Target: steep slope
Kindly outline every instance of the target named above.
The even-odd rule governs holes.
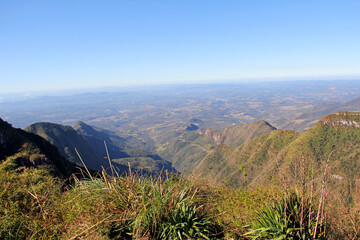
[[[179,136],[175,136],[171,141],[166,144],[159,147],[158,152],[161,157],[173,163],[174,168],[181,172],[185,176],[189,175],[193,169],[193,167],[197,165],[199,161],[203,158],[214,148],[216,144],[210,139],[206,140],[204,136],[198,132],[194,131],[190,132],[186,131]]]
[[[268,122],[260,120],[261,121],[256,121],[252,123],[246,124],[242,124],[229,127],[224,129],[218,130],[209,129],[205,131],[205,139],[212,139],[218,144],[224,144],[228,146],[235,147],[240,145],[259,135],[265,134],[277,129],[275,127],[271,126]]]
[[[123,138],[109,131],[91,126],[83,122],[78,122],[73,127],[102,158],[107,160],[107,154],[104,146],[105,142],[112,162],[118,166],[127,166],[124,168],[128,168],[128,165],[137,170],[147,173],[156,174],[164,170],[168,170],[173,172],[177,171],[172,166],[172,164],[146,149],[142,148],[137,144],[135,144],[136,147],[130,145],[135,141],[131,140],[129,144],[127,139]]]
[[[33,124],[24,129],[28,132],[34,133],[44,138],[56,146],[64,157],[82,167],[82,164],[74,148],[76,148],[87,167],[91,169],[97,170],[101,170],[101,166],[108,167],[109,163],[98,155],[85,140],[82,136],[77,133],[72,127],[68,126],[64,126],[59,124],[49,123],[42,122]]]
[[[18,166],[41,168],[45,168],[51,172],[55,176],[66,178],[76,171],[75,165],[64,158],[59,152],[57,148],[41,137],[23,130],[14,128],[9,124],[1,119],[0,120],[0,163],[4,160],[10,158],[14,158]]]
[[[298,133],[290,130],[275,130],[270,133],[259,136],[236,148],[229,147],[225,145],[220,145],[205,157],[193,171],[194,175],[200,175],[205,178],[213,184],[222,183],[233,186],[244,186],[250,183],[257,175],[259,171],[263,168],[263,164],[267,162],[268,160],[277,156],[282,149],[292,141],[298,137]]]
[[[67,126],[51,123],[36,123],[31,125],[25,129],[26,131],[38,134],[57,146],[61,153],[69,160],[81,166],[82,164],[74,149],[76,148],[87,167],[96,170],[101,170],[102,168],[109,169],[109,164],[105,148],[104,141],[106,142],[111,160],[114,167],[119,170],[120,173],[127,171],[130,165],[134,170],[138,170],[144,173],[155,174],[163,170],[175,171],[172,167],[170,162],[165,161],[158,156],[146,150],[133,148],[129,147],[125,142],[125,140],[117,136],[113,135],[107,131],[90,126],[82,122],[78,122],[74,127]]]
[[[97,154],[103,158],[107,157],[106,149],[104,143],[105,140],[110,156],[115,159],[120,158],[130,157],[124,150],[128,148],[126,142],[126,140],[118,136],[112,134],[108,131],[101,129],[93,127],[83,122],[77,122],[73,127],[74,130],[86,140],[86,141]]]
[[[321,172],[322,167],[331,154],[329,162],[331,177],[353,183],[360,178],[360,164],[359,160],[360,154],[360,113],[348,112],[339,112],[337,113],[323,117],[317,124],[307,131],[299,134],[289,130],[278,130],[268,134],[260,136],[234,149],[224,146],[219,146],[204,159],[194,171],[194,175],[201,175],[215,184],[223,182],[234,186],[257,185],[266,185],[281,179],[288,179],[285,181],[299,181],[299,168],[306,168],[308,172],[312,172],[313,177],[317,177]]]
[[[268,180],[272,176],[279,176],[285,173],[293,170],[302,158],[310,162],[314,169],[320,169],[332,152],[330,160],[331,174],[347,181],[354,181],[359,178],[360,164],[359,160],[360,154],[360,114],[357,112],[339,112],[324,117],[308,131],[303,133],[294,141],[275,159],[274,164],[269,161],[266,174],[259,174],[258,178],[254,179],[254,183],[261,183]]]
[[[248,124],[242,124],[233,126],[219,130],[210,129],[194,131],[186,131],[178,136],[173,138],[173,140],[164,145],[160,146],[158,151],[160,156],[169,161],[171,161],[176,169],[186,176],[190,174],[193,170],[206,155],[219,144],[227,144],[234,147],[246,142],[259,135],[271,132],[275,130],[275,128],[265,121],[258,121]]]

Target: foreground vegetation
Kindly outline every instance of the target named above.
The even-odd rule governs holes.
[[[311,203],[308,197],[293,191],[283,191],[279,188],[263,189],[233,189],[222,187],[211,187],[199,181],[190,181],[166,172],[159,178],[141,176],[131,173],[126,176],[110,176],[104,171],[96,177],[86,173],[82,179],[72,176],[70,184],[52,176],[46,169],[17,167],[16,157],[11,157],[0,164],[0,239],[7,239],[196,239],[275,239],[326,239],[325,231],[326,222],[316,220],[317,202]]]

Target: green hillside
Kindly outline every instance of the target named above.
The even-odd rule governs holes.
[[[211,152],[218,144],[226,144],[230,146],[238,146],[257,136],[273,131],[275,128],[265,121],[258,121],[248,124],[242,124],[233,126],[219,130],[210,129],[193,131],[185,131],[178,136],[176,136],[166,144],[162,145],[158,148],[159,155],[165,159],[172,162],[174,167],[184,175],[186,176],[190,174],[193,170],[207,154]]]
[[[277,130],[268,134],[262,135],[238,147],[233,148],[221,145],[207,155],[195,169],[193,173],[202,176],[215,184],[223,183],[235,186],[258,185],[265,185],[270,184],[275,180],[284,179],[284,175],[288,181],[296,182],[300,176],[295,174],[303,161],[308,172],[312,167],[315,178],[319,176],[320,170],[332,151],[332,153],[329,163],[331,167],[330,171],[332,178],[342,179],[354,182],[360,178],[360,165],[359,161],[360,153],[360,118],[359,113],[343,112],[334,114],[323,117],[318,123],[309,130],[303,133],[298,133],[288,130]]]
[[[249,184],[257,175],[259,171],[263,168],[265,163],[270,159],[276,157],[281,150],[298,136],[298,133],[290,130],[275,130],[270,133],[259,136],[236,148],[229,147],[225,145],[220,145],[205,157],[195,169],[193,173],[196,175],[200,175],[209,180],[212,184],[222,183],[233,186],[244,186]]]
[[[223,144],[232,147],[236,147],[252,139],[257,136],[268,133],[277,129],[268,123],[268,122],[261,120],[246,124],[236,125],[219,130],[215,130],[211,129],[206,130],[204,135],[206,139],[210,138],[214,140],[218,144]]]
[[[359,159],[360,155],[360,118],[359,113],[349,112],[339,112],[324,117],[308,131],[303,133],[294,141],[286,147],[283,151],[276,159],[276,164],[268,163],[267,174],[260,174],[256,182],[261,182],[272,175],[277,177],[287,171],[291,171],[299,162],[302,157],[310,162],[315,169],[320,169],[323,164],[328,158],[332,151],[330,160],[331,172],[332,176],[337,176],[337,178],[354,182],[359,178],[360,164]]]

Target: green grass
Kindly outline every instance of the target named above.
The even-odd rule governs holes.
[[[323,239],[323,229],[321,225],[317,226],[316,225],[316,214],[310,210],[312,209],[308,199],[304,199],[296,192],[289,192],[284,194],[283,197],[271,204],[265,205],[257,214],[257,218],[252,223],[248,231],[245,235],[253,239],[292,239],[296,240],[307,239]],[[316,236],[314,236],[314,231],[315,227],[318,228]]]

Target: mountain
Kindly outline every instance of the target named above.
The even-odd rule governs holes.
[[[205,157],[193,171],[194,175],[200,175],[215,184],[223,183],[235,186],[258,185],[266,185],[285,177],[295,182],[299,177],[297,173],[302,166],[313,173],[314,177],[319,177],[320,171],[329,157],[330,171],[332,178],[341,179],[348,182],[354,183],[359,179],[360,165],[359,159],[360,155],[360,113],[356,112],[338,112],[338,113],[325,116],[315,125],[310,129],[303,133],[299,133],[289,130],[277,130],[267,134],[259,136],[248,142],[235,148],[220,145]]]
[[[68,178],[72,173],[77,172],[76,166],[64,158],[57,149],[57,148],[43,138],[32,133],[29,133],[21,129],[14,128],[9,124],[1,119],[0,120],[0,163],[7,159],[13,158],[18,166],[38,168],[44,168],[50,171],[53,175],[64,178]]]
[[[113,166],[121,173],[127,171],[130,165],[132,169],[151,174],[158,173],[163,170],[175,171],[172,167],[170,162],[165,161],[157,155],[152,153],[147,150],[143,149],[134,148],[127,145],[126,140],[108,131],[93,127],[83,122],[78,122],[73,127],[50,123],[36,123],[31,125],[24,130],[38,134],[54,144],[67,159],[81,166],[82,164],[74,148],[76,148],[85,164],[88,168],[101,171],[102,167],[109,170],[109,163],[108,156],[106,152],[105,143],[107,147],[110,159]]]
[[[77,165],[82,166],[81,160],[79,158],[75,150],[75,147],[85,164],[88,168],[101,171],[101,166],[108,167],[109,163],[104,159],[99,156],[85,140],[82,136],[77,133],[71,126],[65,126],[58,124],[44,122],[40,122],[31,125],[26,128],[25,127],[25,131],[37,134],[56,146],[59,149],[60,153],[70,161],[76,163]]]
[[[211,139],[217,144],[223,144],[234,147],[242,144],[259,135],[271,132],[272,131],[277,129],[267,122],[260,120],[261,121],[256,121],[252,123],[236,125],[219,130],[207,129],[204,134],[206,139]]]
[[[235,186],[240,186],[249,184],[249,181],[257,176],[258,171],[262,169],[264,161],[266,161],[274,157],[291,141],[298,136],[298,133],[290,130],[276,130],[267,134],[263,134],[244,144],[234,148],[224,145],[219,145],[201,161],[194,171],[195,175],[200,175],[208,179],[212,184],[223,183]]]
[[[137,143],[133,146],[135,139],[126,139],[121,137],[110,131],[94,127],[82,122],[78,122],[73,127],[79,135],[80,135],[85,139],[92,149],[94,149],[103,159],[107,159],[107,154],[105,148],[105,142],[107,147],[109,155],[113,163],[128,168],[129,163],[132,168],[149,173],[158,173],[165,169],[173,172],[177,171],[172,166],[170,162],[164,160],[159,156],[150,151],[145,148],[141,148]]]
[[[231,146],[237,146],[248,141],[256,136],[271,132],[275,130],[275,128],[265,121],[257,121],[249,124],[242,124],[233,126],[219,130],[210,129],[193,131],[185,131],[178,136],[173,137],[173,139],[158,148],[159,155],[163,158],[173,163],[173,166],[184,175],[189,175],[204,157],[215,147],[220,144],[227,144]]]
[[[124,150],[129,148],[126,143],[126,139],[117,136],[106,130],[105,130],[91,126],[83,122],[78,122],[72,127],[78,134],[82,136],[85,140],[95,151],[102,158],[107,158],[106,148],[105,147],[105,142],[108,149],[109,155],[113,158],[125,158],[130,156]]]

